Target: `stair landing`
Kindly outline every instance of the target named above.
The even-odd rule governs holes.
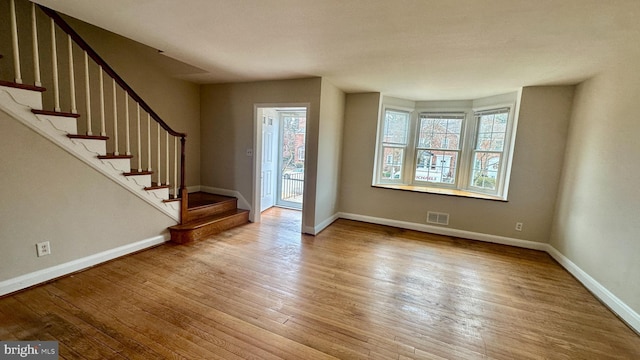
[[[188,210],[182,224],[173,226],[169,228],[172,241],[180,244],[205,239],[206,237],[214,235],[237,226],[248,223],[249,210],[237,209],[237,198],[200,192],[197,192],[189,194],[188,201]]]

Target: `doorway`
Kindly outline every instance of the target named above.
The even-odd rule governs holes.
[[[261,145],[259,149],[260,157],[259,171],[260,177],[259,193],[260,213],[274,206],[302,210],[304,192],[306,128],[307,109],[302,107],[256,107],[256,119],[260,135]]]

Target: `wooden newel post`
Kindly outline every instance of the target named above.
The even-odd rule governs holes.
[[[185,151],[186,139],[186,135],[182,135],[180,139],[181,146],[180,165],[180,186],[181,208],[180,216],[181,218],[181,223],[186,223],[188,220],[188,194],[186,186],[185,177],[185,165],[186,155]]]

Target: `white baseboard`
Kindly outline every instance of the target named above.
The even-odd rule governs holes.
[[[250,210],[251,212],[251,207],[249,203],[242,195],[239,191],[219,188],[212,187],[200,185],[199,187],[200,191],[221,195],[235,197],[238,199],[238,207],[241,209]]]
[[[608,307],[619,317],[638,333],[640,334],[640,314],[637,313],[600,283],[552,246],[548,245],[547,252],[562,266]]]
[[[108,250],[82,258],[30,273],[0,282],[0,296],[15,292],[60,277],[76,272],[119,257],[151,247],[161,244],[169,240],[169,234],[154,237]]]
[[[442,227],[403,221],[374,217],[350,213],[339,213],[340,218],[390,226],[406,229],[443,235],[483,241],[488,242],[536,250],[546,251],[547,245],[549,244],[494,235],[487,234]]]
[[[187,192],[190,193],[198,192],[202,191],[201,189],[201,185],[196,185],[192,186],[187,186]]]
[[[339,218],[340,218],[340,213],[336,213],[319,224],[318,224],[314,227],[306,226],[303,230],[303,232],[307,234],[314,235],[314,236],[318,234],[323,230],[330,225]]]
[[[451,236],[500,244],[536,250],[545,251],[578,280],[608,307],[633,329],[640,334],[640,315],[632,309],[597,281],[549,244],[486,234],[415,223],[401,221],[367,216],[349,213],[339,213],[340,218],[396,227],[406,229],[443,235]]]
[[[486,234],[401,221],[348,213],[337,213],[316,226],[303,229],[304,233],[315,235],[319,233],[339,218],[360,221],[418,231],[514,246],[529,249],[545,251],[578,280],[625,322],[638,333],[640,333],[640,315],[632,309],[597,281],[549,244]],[[0,296],[14,292],[72,273],[119,257],[164,243],[169,240],[168,234],[143,240],[65,263],[0,282]],[[236,196],[240,202],[247,201],[236,191],[227,190],[202,186],[202,191],[229,196]]]

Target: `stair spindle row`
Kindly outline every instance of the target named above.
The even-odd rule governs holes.
[[[79,113],[76,95],[76,75],[81,76],[84,87],[84,109],[80,109],[85,119],[85,134],[93,137],[92,96],[98,96],[100,129],[100,136],[113,139],[112,147],[114,156],[120,156],[119,134],[125,137],[125,155],[137,158],[137,172],[143,172],[144,164],[147,172],[152,172],[154,159],[157,165],[154,176],[158,186],[170,186],[170,180],[174,180],[170,192],[176,198],[184,187],[184,134],[178,133],[169,128],[151,109],[66,23],[57,13],[33,3],[29,3],[31,50],[33,57],[33,84],[40,89],[43,85],[41,74],[41,55],[39,47],[39,31],[49,31],[51,51],[51,74],[44,77],[51,80],[53,111],[62,114],[62,103],[69,104],[69,111],[73,114]],[[19,40],[19,26],[16,7],[21,0],[9,0],[9,12],[14,74],[13,83],[23,84]],[[64,64],[65,59],[58,56],[65,52],[68,57],[66,71],[68,71],[68,84],[61,84],[59,65]],[[111,115],[106,110],[105,74],[111,78]],[[81,74],[76,74],[74,54],[74,46],[78,46],[82,52],[82,66]],[[48,29],[39,29],[38,24],[37,6],[49,17]],[[60,29],[67,35],[66,44],[62,46],[63,52],[59,54],[57,33]],[[131,129],[130,118],[130,101],[135,102],[135,129]],[[135,130],[136,154],[131,153],[131,130]],[[119,126],[119,111],[124,114],[124,131]],[[68,86],[68,99],[61,94],[61,85]],[[152,136],[152,120],[157,122],[157,136]],[[141,118],[145,112],[147,117],[146,128],[141,127]],[[107,117],[111,117],[113,121],[112,129],[107,128]],[[98,84],[91,83],[97,70]],[[118,91],[124,92],[123,98],[118,99]],[[143,153],[143,142],[146,142],[146,154]],[[181,149],[178,148],[178,138],[181,138]],[[178,189],[178,175],[179,171],[181,184]],[[124,102],[124,106],[118,106],[118,102]],[[173,137],[173,146],[171,146],[170,137]],[[182,152],[179,160],[178,151]],[[146,164],[142,163],[145,157]]]

